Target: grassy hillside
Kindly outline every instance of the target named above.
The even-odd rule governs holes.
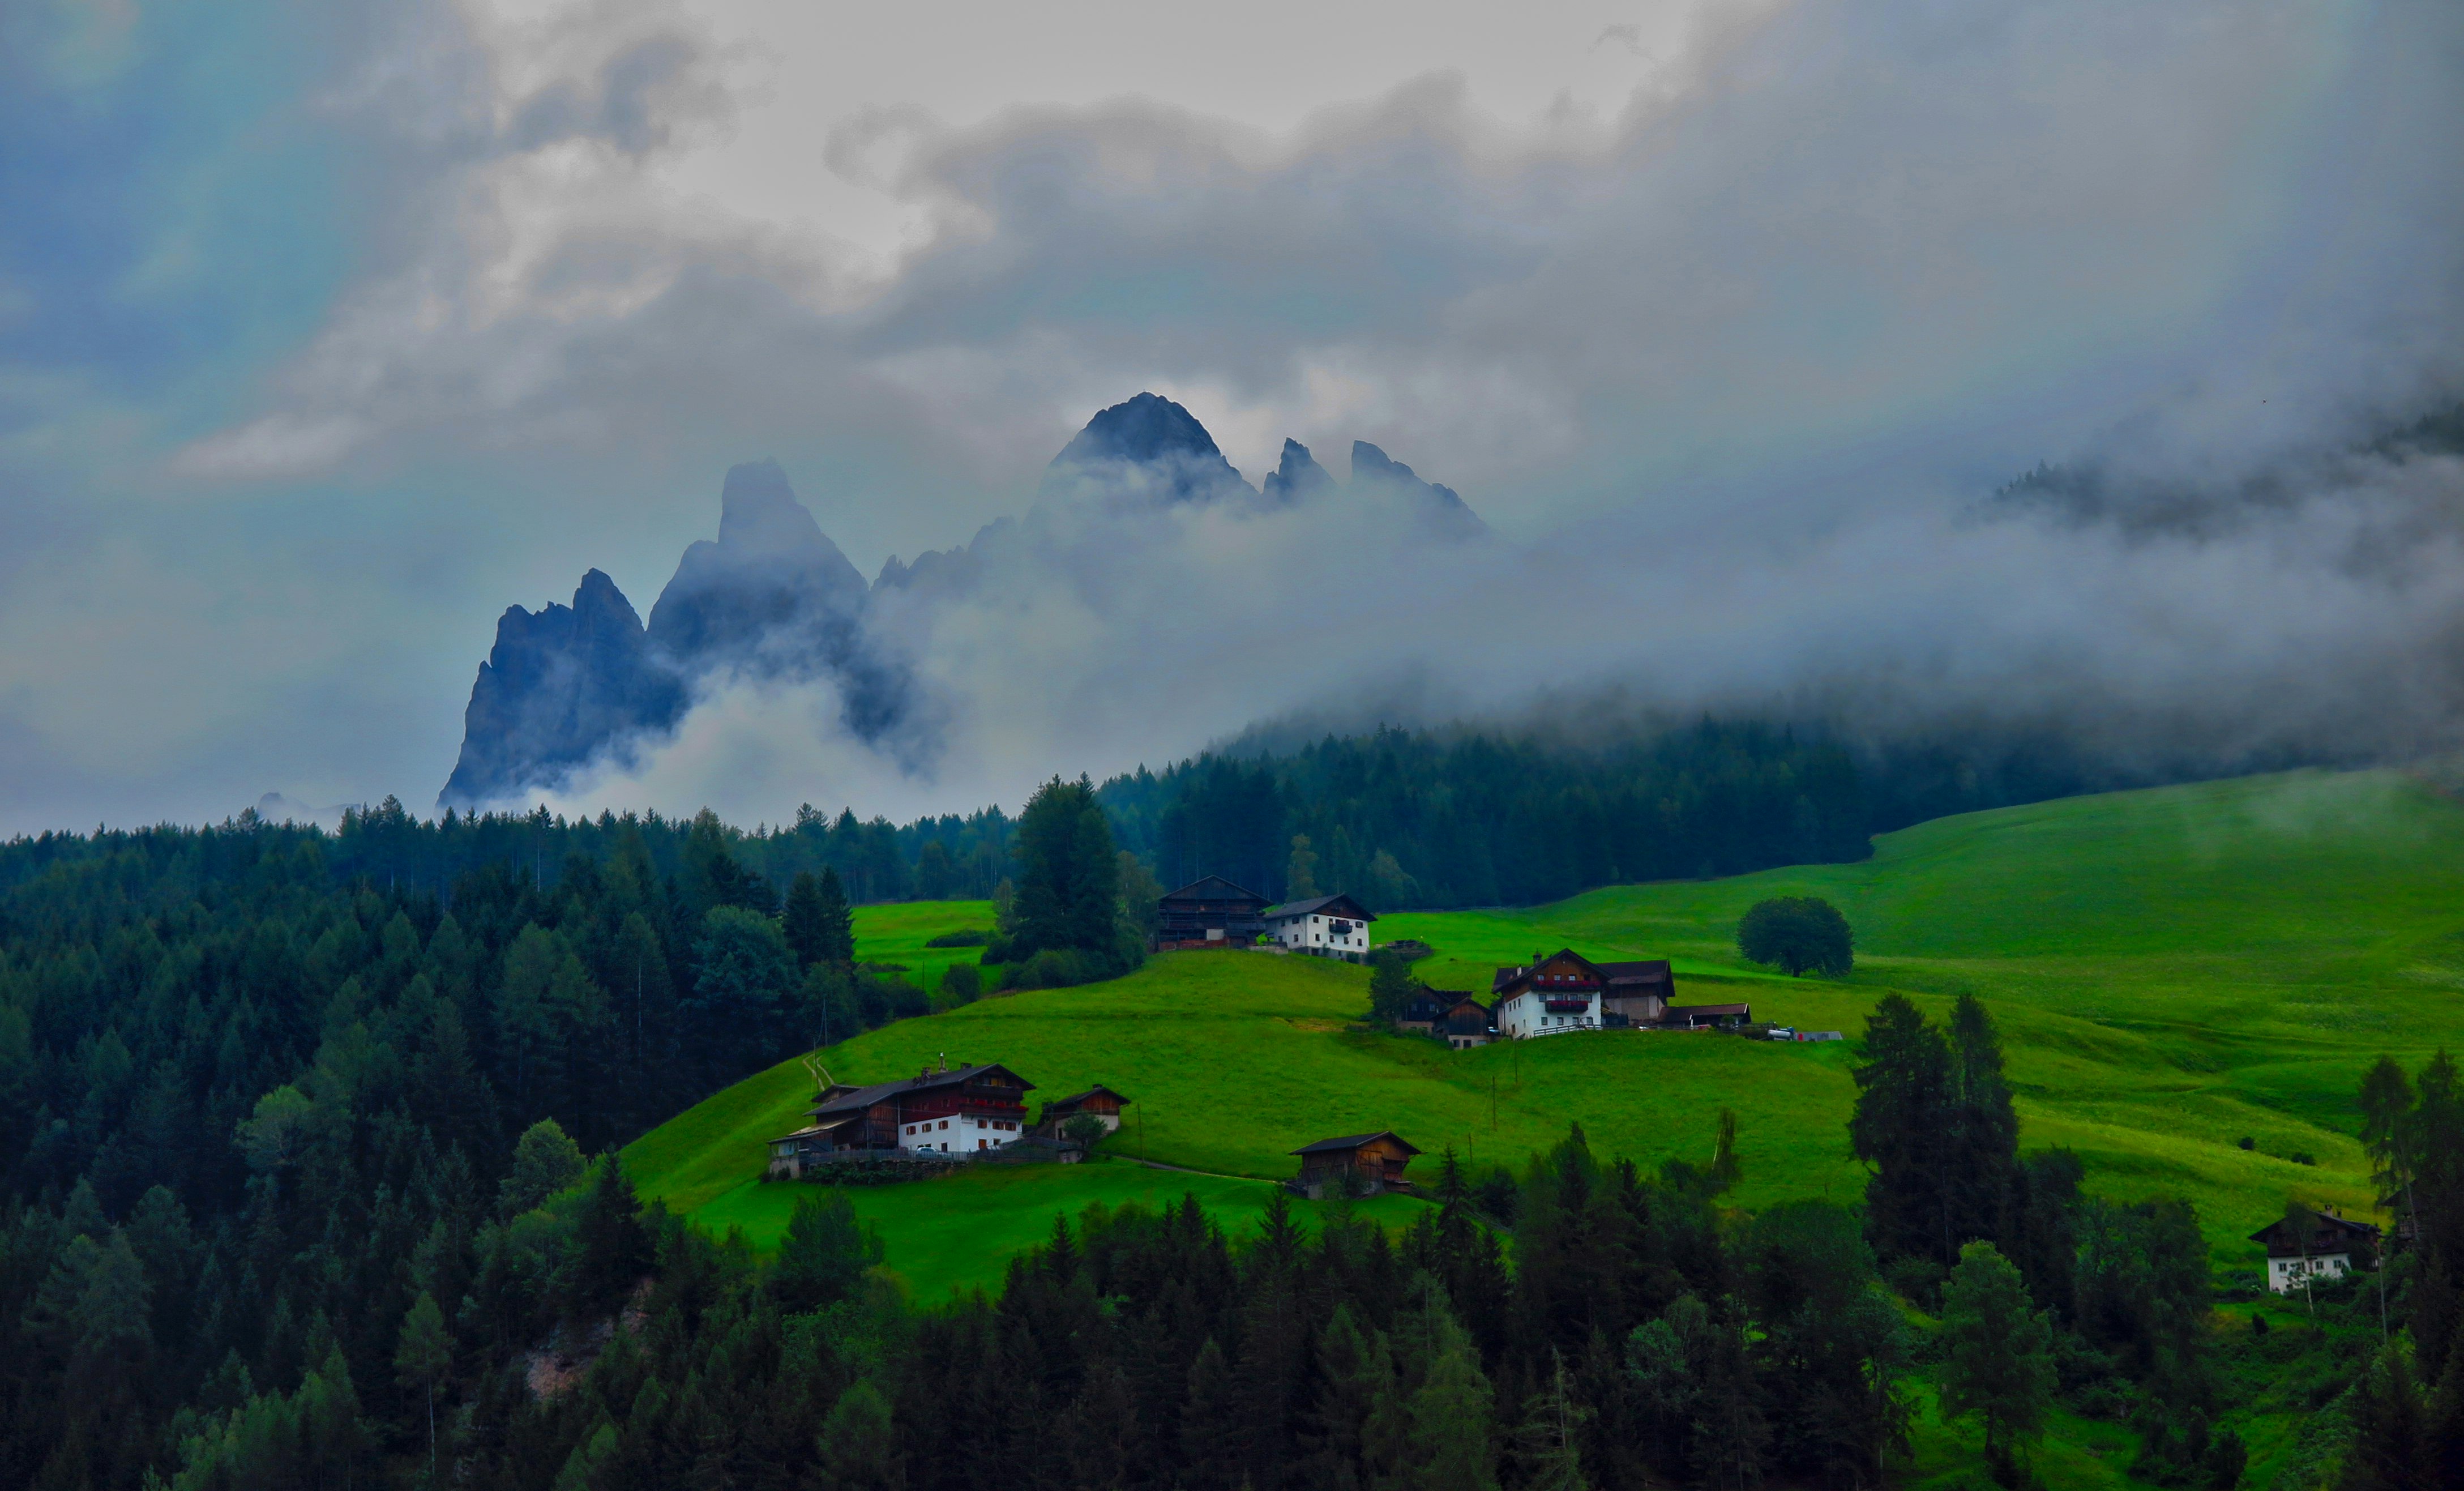
[[[2119,1195],[2179,1191],[2197,1202],[2221,1263],[2247,1267],[2256,1256],[2240,1236],[2278,1214],[2287,1195],[2361,1209],[2368,1202],[2348,1099],[2362,1066],[2384,1050],[2413,1060],[2464,1035],[2464,809],[2393,774],[2306,773],[2049,803],[1940,821],[1880,839],[1872,861],[1714,881],[1613,888],[1535,910],[1397,914],[1377,923],[1379,940],[1417,935],[1441,951],[1421,971],[1438,984],[1485,990],[1491,966],[1566,944],[1594,954],[1675,957],[1683,998],[1751,998],[1760,1016],[1857,1034],[1875,998],[1897,988],[1940,1010],[1962,990],[1986,998],[2005,1032],[2028,1145],[2067,1144],[2086,1156],[2093,1187]],[[1452,1054],[1430,1042],[1348,1031],[1365,1002],[1365,973],[1348,966],[1251,954],[1171,954],[1115,984],[1003,998],[868,1034],[822,1054],[840,1081],[883,1081],[939,1059],[1006,1062],[1055,1096],[1101,1080],[1136,1100],[1113,1164],[884,1189],[858,1200],[892,1239],[892,1261],[925,1293],[998,1275],[998,1256],[1047,1229],[1053,1211],[1158,1186],[1237,1212],[1265,1195],[1257,1184],[1139,1171],[1135,1154],[1224,1176],[1281,1177],[1300,1142],[1390,1126],[1432,1151],[1449,1144],[1480,1162],[1519,1160],[1581,1121],[1598,1149],[1641,1159],[1706,1154],[1719,1107],[1739,1111],[1748,1206],[1793,1195],[1854,1196],[1862,1183],[1842,1131],[1853,1094],[1851,1046],[1771,1045],[1711,1036],[1610,1032]],[[776,1235],[795,1188],[759,1184],[763,1139],[796,1127],[811,1094],[805,1073],[789,1063],[705,1101],[627,1150],[643,1191],[762,1241]],[[1778,979],[1739,964],[1730,942],[1737,915],[1756,898],[1818,893],[1841,905],[1859,932],[1859,973],[1842,983]],[[924,969],[923,937],[988,919],[980,902],[862,910],[862,954]]]

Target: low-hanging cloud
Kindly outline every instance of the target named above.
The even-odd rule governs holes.
[[[814,174],[827,139],[921,226],[888,262],[793,219],[732,216],[666,185],[676,163],[725,143],[741,61],[657,6],[589,6],[518,32],[437,11],[387,21],[300,97],[358,151],[369,247],[300,337],[214,405],[115,394],[141,432],[103,461],[6,436],[0,470],[58,495],[24,524],[60,562],[0,608],[10,637],[74,636],[75,662],[0,671],[0,731],[15,824],[58,822],[53,799],[200,817],[276,784],[319,800],[433,790],[488,618],[601,563],[645,603],[732,460],[777,452],[840,544],[869,568],[1025,509],[1040,466],[1092,408],[1151,386],[1192,406],[1254,479],[1287,434],[1327,452],[1364,437],[1464,493],[1506,541],[1422,547],[1339,514],[1183,513],[1132,541],[1062,534],[1011,553],[970,597],[873,612],[939,701],[936,750],[898,757],[836,736],[831,701],[775,680],[720,685],[638,778],[609,776],[571,799],[780,815],[803,800],[968,807],[1046,774],[1163,758],[1287,712],[1494,713],[1574,685],[1687,707],[1819,706],[1830,715],[2068,711],[2122,738],[2233,754],[2397,751],[2451,733],[2455,475],[2447,457],[2350,451],[2464,390],[2457,17],[2443,6],[1794,5],[1660,32],[1621,110],[1501,121],[1445,75],[1329,106],[1287,131],[1229,123],[1171,105],[1168,78],[1111,104],[1005,108],[974,122],[816,117]],[[189,709],[176,686],[103,707],[114,679],[151,676],[72,596],[102,569],[103,529],[164,523],[145,561],[180,582],[124,598],[158,626],[233,642],[218,709]],[[2096,473],[2103,508],[1983,498],[2040,459]],[[224,618],[252,608],[247,560],[291,577],[253,625],[288,640],[254,662]],[[103,410],[60,393],[45,423],[99,447]],[[81,743],[114,713],[133,759],[98,777]],[[2116,516],[2184,502],[2212,515],[2186,525]]]

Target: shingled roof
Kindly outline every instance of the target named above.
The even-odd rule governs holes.
[[[1315,1153],[1344,1152],[1355,1151],[1377,1139],[1390,1139],[1414,1155],[1422,1151],[1389,1129],[1369,1133],[1321,1140],[1289,1152],[1295,1155],[1306,1155]]]
[[[1374,921],[1377,918],[1346,894],[1337,893],[1269,906],[1260,914],[1268,920],[1322,913],[1340,915],[1362,921]]]
[[[938,1072],[928,1071],[913,1078],[848,1089],[836,1090],[807,1113],[816,1118],[859,1113],[891,1097],[929,1092],[967,1083],[990,1072],[1000,1072],[1017,1081],[1019,1091],[1033,1090],[1034,1085],[1000,1063],[979,1063]]]

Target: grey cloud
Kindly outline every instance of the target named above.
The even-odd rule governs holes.
[[[951,751],[922,777],[838,731],[844,702],[749,678],[688,724],[695,744],[604,789],[685,792],[740,738],[783,793],[825,769],[880,793],[965,801],[1058,768],[1130,765],[1305,706],[1409,696],[1421,711],[1514,709],[1546,683],[1710,708],[1798,702],[1885,718],[2063,711],[2213,754],[2406,749],[2445,738],[2453,719],[2453,472],[2430,455],[2353,456],[2350,444],[2464,391],[2456,16],[2452,9],[2090,5],[1964,8],[1804,5],[1714,40],[1607,125],[1514,129],[1478,116],[1459,84],[1434,78],[1270,139],[1149,102],[1014,113],[960,130],[908,118],[833,142],[834,159],[872,161],[937,226],[876,286],[812,242],[654,206],[574,212],[517,261],[505,248],[523,153],[548,138],[602,139],[617,153],[666,148],[715,115],[689,33],[653,25],[495,128],[475,65],[441,43],[405,90],[428,99],[419,128],[377,143],[397,230],[323,333],[224,437],[260,454],[245,485],[363,494],[377,537],[451,521],[472,559],[449,585],[370,622],[446,652],[416,683],[374,689],[365,718],[451,717],[489,621],[508,600],[563,595],[595,563],[641,596],[704,521],[714,473],[773,450],[858,566],[951,544],[1028,503],[1047,459],[1092,408],[1154,386],[1200,407],[1234,465],[1274,466],[1280,442],[1371,441],[1454,489],[1526,549],[1397,551],[1374,521],[1192,512],[1141,521],[1111,559],[1019,522],[963,560],[996,570],[966,601],[892,614],[905,655],[959,712]],[[2041,459],[2100,474],[2108,507],[2144,515],[2186,493],[2205,515],[2193,524],[2012,515],[1980,497]],[[340,720],[319,745],[343,762],[379,727]],[[1195,643],[1179,620],[1198,608],[1221,624]]]

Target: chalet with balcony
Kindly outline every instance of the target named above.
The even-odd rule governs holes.
[[[1313,1201],[1343,1195],[1365,1195],[1412,1189],[1403,1175],[1409,1159],[1422,1151],[1390,1130],[1321,1140],[1292,1152],[1302,1160],[1301,1173],[1287,1184],[1288,1189]]]
[[[1034,1085],[1004,1066],[991,1063],[948,1067],[945,1062],[938,1071],[928,1067],[913,1078],[865,1086],[833,1085],[823,1094],[807,1127],[771,1142],[770,1173],[796,1179],[807,1166],[859,1156],[977,1157],[1019,1141],[1025,1131],[1024,1095]]]
[[[2342,1217],[2333,1208],[2310,1215],[2306,1236],[2282,1218],[2252,1235],[2250,1239],[2264,1244],[2268,1255],[2267,1285],[2272,1292],[2284,1294],[2312,1283],[2344,1277],[2356,1268],[2378,1267],[2381,1233],[2377,1226]]]
[[[1503,1040],[1526,1040],[1602,1027],[1602,998],[1607,980],[1599,967],[1568,949],[1551,956],[1535,955],[1531,964],[1498,969],[1492,978],[1493,1017],[1497,1037]]]
[[[1217,875],[1210,875],[1160,897],[1158,904],[1159,920],[1155,939],[1155,950],[1241,948],[1254,946],[1266,926],[1262,916],[1268,899]]]
[[[1267,933],[1280,945],[1293,952],[1362,962],[1370,951],[1369,923],[1377,919],[1348,895],[1336,894],[1304,899],[1268,907],[1262,912]]]
[[[1524,1039],[1607,1027],[1664,1030],[1731,1029],[1751,1021],[1748,1003],[1675,1005],[1673,976],[1666,960],[1595,962],[1565,949],[1552,955],[1535,954],[1531,964],[1497,969],[1492,980],[1493,1020],[1498,1039]]]

